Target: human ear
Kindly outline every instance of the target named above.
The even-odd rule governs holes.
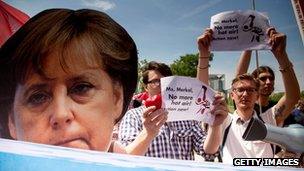
[[[123,92],[123,87],[117,83],[118,84],[115,84],[113,88],[113,92],[114,98],[113,97],[114,108],[114,112],[115,120],[119,118],[122,112],[124,99]]]
[[[17,138],[16,133],[17,135],[16,131],[16,128],[14,120],[13,116],[14,117],[12,112],[10,112],[8,116],[8,124],[10,135],[12,138],[16,140]]]

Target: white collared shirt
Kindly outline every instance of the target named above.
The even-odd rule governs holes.
[[[247,121],[243,122],[235,110],[234,114],[229,114],[226,120],[225,121],[223,128],[223,133],[228,126],[232,120],[231,126],[229,131],[227,137],[223,150],[223,154],[222,158],[224,163],[227,163],[232,164],[233,160],[233,158],[272,158],[273,156],[273,152],[270,144],[262,141],[246,141],[242,139],[242,136],[246,129],[250,121],[250,119]],[[274,114],[274,107],[272,107],[265,112],[260,115],[264,122],[272,125],[276,125],[275,115]],[[254,112],[254,115],[256,115],[256,112]]]

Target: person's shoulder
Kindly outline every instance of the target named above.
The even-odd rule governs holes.
[[[142,116],[144,108],[146,107],[143,106],[139,106],[141,107],[133,108],[131,109],[126,112],[125,116],[129,116],[127,117],[134,116],[132,117],[137,116]]]
[[[228,114],[222,125],[222,128],[223,132],[232,122],[233,118],[233,116],[238,114],[234,113],[236,112],[232,113],[228,112]]]
[[[275,110],[276,105],[273,106],[261,114],[260,115],[260,116],[264,122],[269,124],[276,125],[275,114],[274,112]]]
[[[127,113],[142,113],[145,107],[143,106],[138,106],[140,107],[133,108],[128,110]]]
[[[261,116],[266,115],[270,115],[274,113],[276,106],[276,104],[274,105],[271,107],[270,107],[264,112],[260,114]]]
[[[231,122],[233,118],[233,116],[237,116],[237,114],[235,110],[233,113],[228,112],[228,114],[225,120],[225,122]]]

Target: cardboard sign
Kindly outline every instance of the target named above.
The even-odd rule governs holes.
[[[214,120],[214,116],[209,113],[213,106],[212,103],[214,99],[214,91],[208,86],[204,84],[200,81],[194,78],[178,76],[172,76],[170,77],[166,77],[161,79],[161,90],[163,106],[168,112],[168,117],[167,121],[193,120],[197,120],[205,122],[212,125]]]
[[[223,12],[215,15],[211,17],[210,27],[213,31],[213,39],[211,43],[211,51],[225,51],[248,50],[252,50],[271,49],[271,46],[267,43],[269,39],[266,32],[269,27],[269,21],[268,17],[261,13],[256,11],[250,10],[245,11],[233,11]]]

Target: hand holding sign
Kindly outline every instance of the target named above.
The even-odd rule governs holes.
[[[275,57],[278,57],[285,53],[286,53],[286,35],[282,33],[277,32],[275,29],[275,28],[272,27],[267,30],[267,34],[269,37],[269,44],[271,45],[272,49],[272,51]]]
[[[151,140],[154,139],[157,134],[158,134],[161,127],[166,121],[167,119],[167,112],[163,109],[156,109],[155,105],[151,107],[148,107],[144,109],[143,113],[143,117],[142,121],[143,125],[143,129],[147,137],[146,138]]]
[[[228,114],[228,109],[225,101],[225,97],[222,92],[221,94],[219,92],[215,94],[213,104],[214,107],[213,108],[210,112],[215,118],[214,119],[213,126],[217,126],[221,125],[224,121]]]
[[[245,11],[229,11],[220,13],[215,15],[211,17],[211,22],[210,27],[213,31],[213,40],[211,44],[211,49],[214,51],[237,50],[251,50],[268,49],[272,49],[268,43],[268,37],[266,33],[267,28],[269,28],[269,22],[268,17],[261,13],[251,10]]]

